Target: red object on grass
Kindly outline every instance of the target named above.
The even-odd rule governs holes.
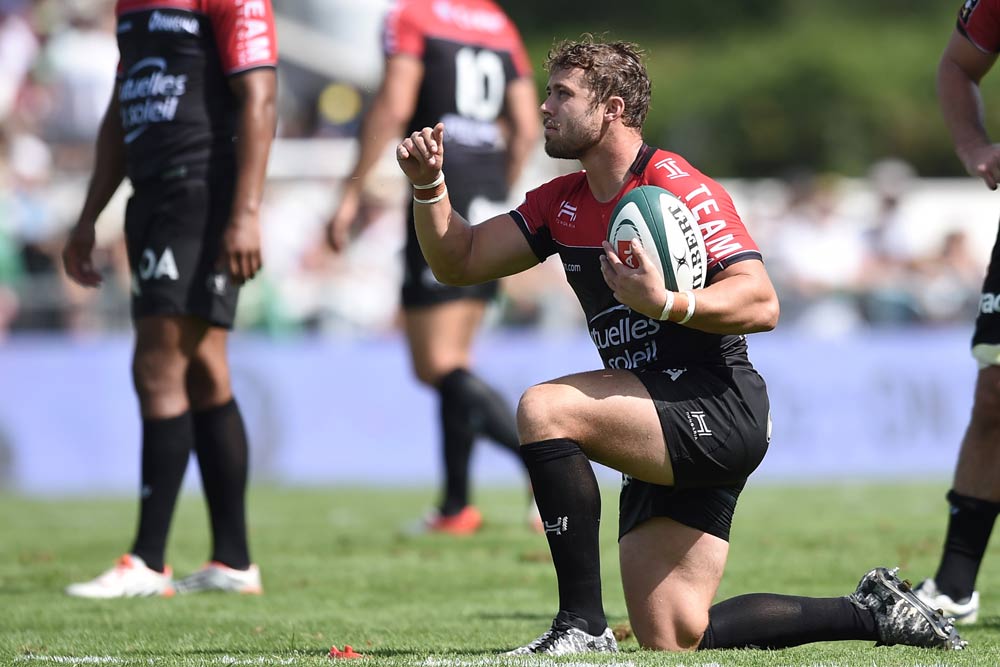
[[[345,645],[343,651],[339,650],[335,644],[330,649],[328,657],[333,659],[361,658],[366,657],[362,654],[356,653],[350,645]]]

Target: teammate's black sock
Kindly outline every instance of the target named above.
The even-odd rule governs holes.
[[[601,499],[598,483],[589,460],[577,443],[569,439],[554,439],[527,444],[520,449],[533,485],[536,500],[544,525],[558,580],[560,618],[593,635],[599,635],[607,628],[602,599],[599,550],[599,528],[601,512]]]
[[[224,405],[194,413],[195,445],[199,467],[210,516],[213,540],[212,560],[236,569],[246,569],[251,565],[247,541],[245,506],[245,496],[248,472],[248,444],[243,420],[236,401],[231,400]]]
[[[446,376],[438,386],[440,405],[440,415],[443,443],[444,491],[440,506],[441,515],[450,516],[456,514],[468,504],[469,496],[469,470],[471,453],[475,435],[469,413],[470,406],[461,389],[461,383],[453,381],[456,371]]]
[[[467,370],[459,368],[444,376],[438,385],[440,399],[445,475],[445,488],[441,506],[441,514],[454,515],[469,503],[469,464],[475,437],[483,434],[517,455],[519,451],[519,441],[513,411],[498,392]]]
[[[439,385],[442,396],[463,406],[468,416],[470,427],[475,435],[484,435],[515,454],[519,453],[519,440],[514,413],[511,407],[498,391],[467,370],[459,368],[446,375],[441,381]]]
[[[875,619],[871,612],[858,607],[846,597],[830,598],[812,598],[762,593],[738,596],[711,606],[708,626],[698,650],[742,648],[777,649],[821,641],[854,640],[878,640],[878,634]]]
[[[194,438],[191,413],[187,411],[176,417],[161,419],[143,419],[140,510],[137,532],[131,552],[144,560],[148,567],[163,572],[166,543],[178,493],[187,467]]]
[[[934,579],[939,590],[958,602],[965,602],[974,592],[977,575],[991,535],[994,524],[1000,510],[1000,504],[959,494],[952,490],[946,495],[951,509],[942,559]]]

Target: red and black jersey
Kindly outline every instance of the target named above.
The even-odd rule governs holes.
[[[503,141],[497,121],[504,113],[507,84],[515,79],[531,75],[530,63],[516,26],[492,0],[398,0],[387,16],[384,29],[384,51],[386,58],[403,54],[422,60],[424,73],[414,114],[409,123],[407,134],[444,121],[449,164],[464,164],[478,153],[503,151]]]
[[[630,178],[614,199],[603,203],[595,200],[583,171],[559,177],[528,193],[524,202],[511,213],[538,258],[543,261],[552,254],[559,254],[569,283],[575,292],[587,318],[591,336],[606,366],[610,368],[679,368],[694,365],[741,365],[747,363],[745,337],[712,334],[654,319],[633,311],[616,300],[601,273],[599,260],[612,212],[620,199],[628,192],[641,185],[654,185],[667,189],[683,200],[695,216],[704,239],[708,256],[708,281],[721,270],[739,261],[762,258],[760,252],[741,220],[729,195],[721,185],[699,172],[679,155],[644,145],[630,169]]]
[[[978,48],[987,53],[1000,53],[1000,0],[966,0],[959,11],[957,29]]]
[[[116,10],[119,51],[118,92],[127,158],[127,173],[134,183],[144,181],[183,166],[232,163],[238,109],[237,101],[228,84],[227,77],[258,67],[274,67],[277,63],[277,46],[271,0],[118,0]]]

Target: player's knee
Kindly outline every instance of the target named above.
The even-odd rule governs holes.
[[[692,651],[697,649],[708,625],[708,613],[702,613],[689,612],[679,614],[659,622],[655,622],[644,628],[635,627],[636,637],[640,646],[645,649],[667,651]]]
[[[566,431],[566,418],[569,413],[565,395],[557,385],[541,384],[530,387],[526,390],[519,401],[516,414],[518,431],[522,443],[561,437],[572,437],[572,434]]]
[[[136,391],[140,398],[151,398],[175,392],[179,389],[183,389],[183,371],[180,364],[169,356],[152,352],[138,352],[133,359],[132,368],[133,383]]]
[[[194,409],[204,409],[220,405],[230,399],[232,394],[228,365],[224,356],[217,359],[206,359],[198,357],[193,359],[187,371],[185,383],[187,392]]]

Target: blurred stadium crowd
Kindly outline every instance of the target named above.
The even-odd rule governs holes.
[[[336,257],[325,250],[320,236],[353,153],[358,117],[378,82],[377,20],[385,3],[326,3],[321,0],[275,0],[282,54],[279,76],[282,103],[265,204],[265,272],[242,292],[238,328],[280,334],[313,331],[333,335],[372,335],[395,328],[406,193],[403,181],[390,156],[369,184],[365,218],[348,253]],[[98,262],[106,278],[103,289],[87,291],[68,282],[61,269],[60,254],[65,234],[79,211],[92,163],[94,138],[113,84],[117,59],[112,0],[0,0],[0,341],[9,332],[40,331],[80,334],[128,330],[128,269],[121,229],[128,187],[122,188],[98,225]],[[956,197],[956,184],[922,179],[902,160],[888,159],[873,165],[863,179],[801,172],[782,177],[723,179],[761,249],[782,300],[782,327],[799,326],[830,334],[868,326],[969,324],[975,315],[996,215],[988,203],[973,216],[945,205],[927,205]],[[492,322],[499,327],[578,328],[580,313],[553,260],[508,282]],[[574,165],[553,163],[540,151],[512,199],[519,200],[524,189]],[[986,189],[971,179],[962,188]],[[360,12],[351,20],[342,20],[344,11]],[[983,227],[987,237],[969,231]]]

